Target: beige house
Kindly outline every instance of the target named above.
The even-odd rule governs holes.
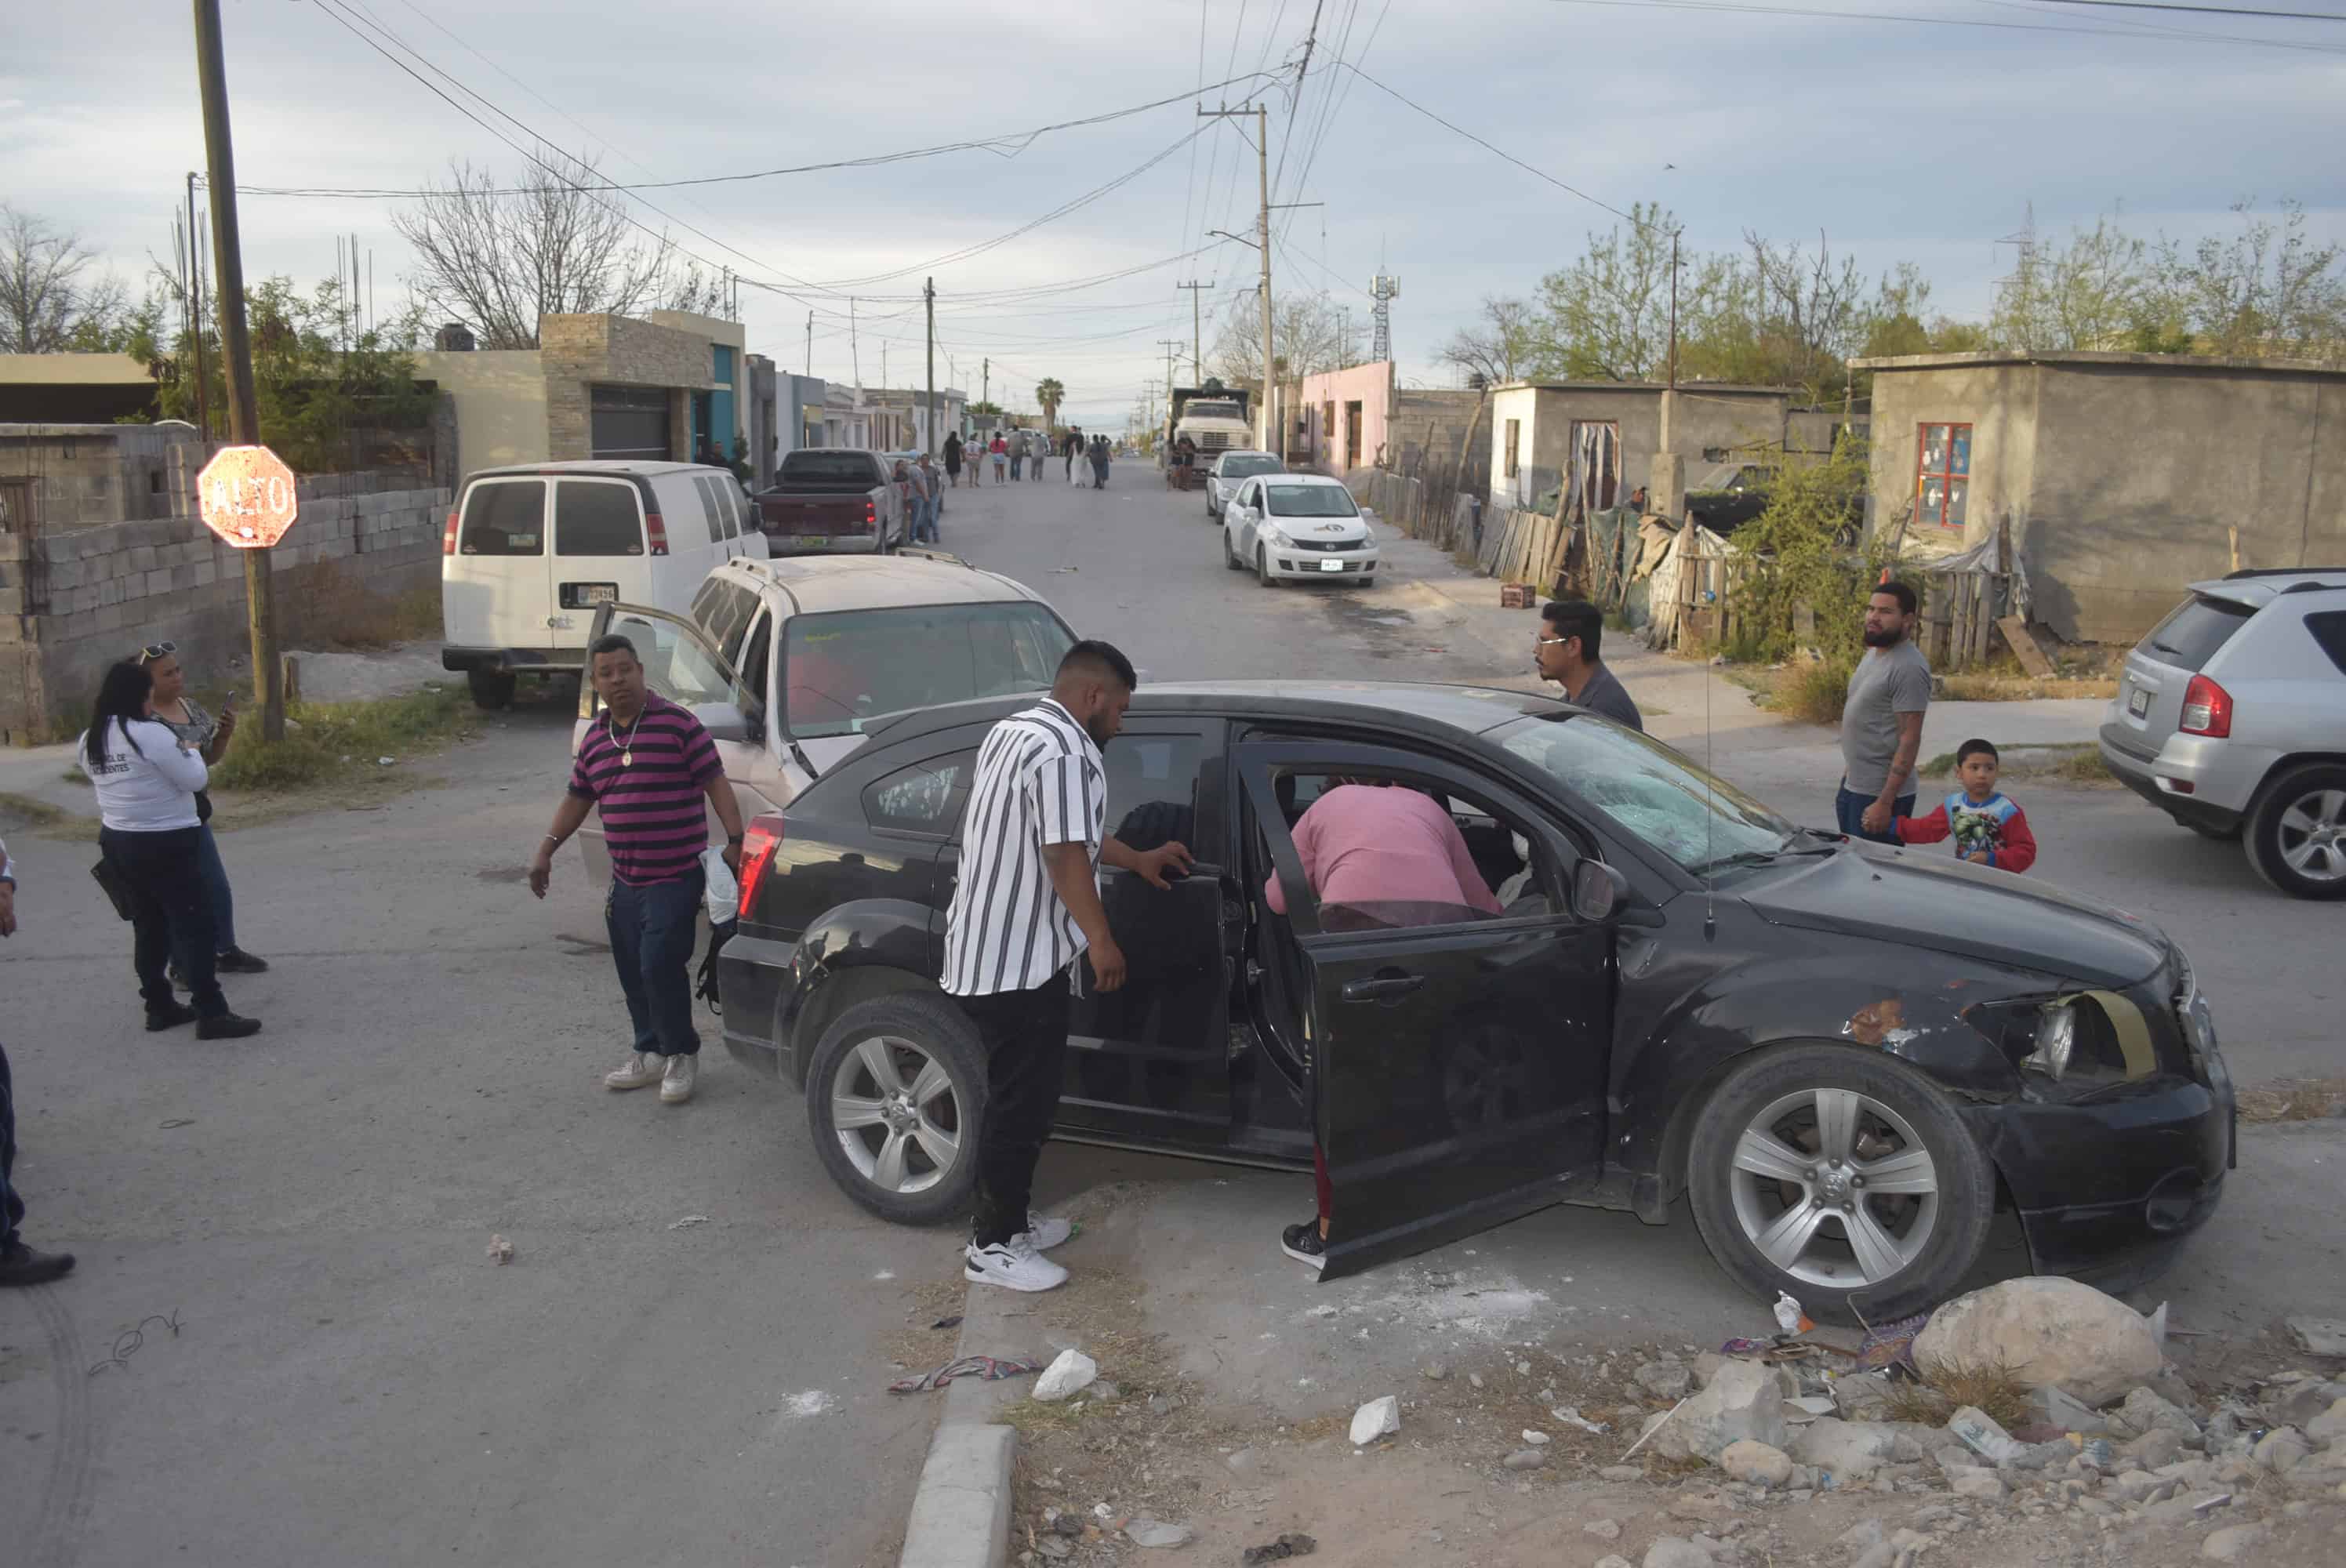
[[[1984,541],[2004,523],[2029,585],[2031,618],[2069,641],[2133,642],[2177,604],[2183,584],[2218,575],[2239,566],[2334,565],[2346,555],[2346,366],[2102,352],[1997,352],[1852,360],[1851,369],[1874,372],[1870,524],[1875,534],[1899,536],[1907,554],[1950,555]]]
[[[1492,504],[1504,507],[1528,508],[1571,476],[1574,491],[1592,508],[1624,504],[1638,487],[1652,485],[1651,504],[1674,515],[1678,508],[1671,486],[1657,484],[1657,457],[1676,457],[1681,479],[1756,450],[1785,450],[1797,391],[1786,388],[1701,383],[1683,384],[1674,392],[1660,383],[1518,382],[1499,385],[1490,394]]]

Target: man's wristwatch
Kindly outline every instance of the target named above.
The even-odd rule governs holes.
[[[729,845],[738,847],[743,845],[745,841],[745,835],[740,834],[733,834],[727,837]]]

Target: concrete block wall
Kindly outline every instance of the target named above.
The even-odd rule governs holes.
[[[37,423],[0,425],[0,475],[32,478],[39,495],[39,513],[45,532],[57,532],[133,519],[166,517],[193,509],[194,479],[209,454],[193,428],[178,424],[140,425]]]
[[[219,542],[193,516],[136,520],[25,539],[0,540],[0,737],[17,740],[46,721],[71,728],[106,666],[148,643],[168,639],[180,644],[190,663],[212,676],[240,665],[248,646],[243,554]],[[270,556],[278,574],[321,562],[342,564],[375,594],[390,597],[437,578],[441,534],[453,493],[444,487],[375,490],[380,474],[320,476],[300,483],[300,521]]]

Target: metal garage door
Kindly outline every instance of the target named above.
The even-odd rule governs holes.
[[[668,461],[674,457],[669,442],[670,392],[659,388],[596,385],[591,388],[590,457],[600,459]]]

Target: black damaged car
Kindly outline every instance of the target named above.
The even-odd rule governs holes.
[[[2119,1285],[2150,1276],[2214,1209],[2234,1155],[2235,1100],[2208,1009],[2182,951],[2149,924],[2008,873],[1799,828],[1662,744],[1542,696],[1450,686],[1230,683],[1145,687],[1107,751],[1109,830],[1137,849],[1179,839],[1197,864],[1169,892],[1108,869],[1103,896],[1130,968],[1125,987],[1101,995],[1078,976],[1057,1136],[1302,1171],[1323,1146],[1334,1190],[1325,1277],[1354,1271],[1562,1202],[1624,1208],[1660,1224],[1681,1194],[1719,1264],[1760,1295],[1789,1289],[1819,1316],[1892,1319],[1943,1300],[1974,1265],[1999,1205],[2016,1208],[2036,1268]],[[966,1214],[985,1089],[977,1039],[937,983],[961,820],[979,743],[1025,697],[964,704],[867,721],[865,743],[780,813],[753,820],[744,863],[740,933],[719,957],[727,1046],[802,1091],[809,1130],[830,1172],[859,1203],[902,1223],[945,1222]],[[1306,883],[1290,829],[1331,779],[1386,780],[1444,801],[1501,909],[1321,905]],[[1271,912],[1263,890],[1277,878],[1289,914]]]

